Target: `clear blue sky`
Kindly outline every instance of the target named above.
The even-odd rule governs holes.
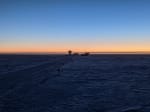
[[[131,51],[150,51],[150,0],[0,0],[0,52],[43,52],[64,51],[70,49],[81,51]]]

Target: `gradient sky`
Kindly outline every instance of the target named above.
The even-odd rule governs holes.
[[[150,51],[150,0],[0,0],[0,52],[36,52],[63,52],[69,49],[76,51],[112,52]]]

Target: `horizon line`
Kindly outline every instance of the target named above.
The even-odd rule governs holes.
[[[126,51],[116,51],[106,52],[108,51],[104,52],[98,52],[100,51],[95,52],[97,51],[93,52],[87,51],[91,54],[150,54],[150,51],[128,51],[130,52]],[[61,51],[63,52],[0,52],[0,55],[5,54],[34,54],[32,55],[36,54],[40,54],[38,55],[42,54],[40,55],[44,54],[42,55],[47,54],[68,54],[67,50],[66,52]],[[86,52],[73,52],[76,53],[80,53],[81,54]]]

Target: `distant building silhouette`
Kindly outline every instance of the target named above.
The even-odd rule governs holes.
[[[90,52],[85,52],[81,54],[77,53],[79,52],[75,52],[73,53],[70,49],[68,52],[68,55],[79,56],[79,55],[82,56],[86,56],[90,55]]]
[[[87,56],[91,54],[88,52],[84,52],[86,53],[81,54],[81,56]]]
[[[74,56],[78,56],[80,54],[76,52],[77,53],[73,53]]]

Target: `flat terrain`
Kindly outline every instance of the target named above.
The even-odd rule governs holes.
[[[0,112],[150,112],[150,55],[102,55],[80,56],[46,55],[0,55]]]

